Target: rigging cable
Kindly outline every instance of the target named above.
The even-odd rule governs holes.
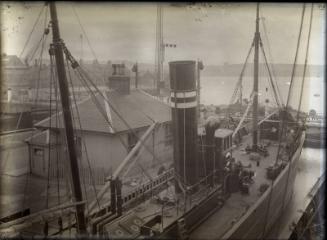
[[[38,93],[39,83],[41,75],[42,61],[44,46],[47,39],[48,33],[49,32],[45,30],[46,29],[47,17],[47,13],[48,11],[46,10],[44,23],[44,30],[43,34],[42,39],[42,44],[39,59],[39,64],[40,62],[39,69],[37,83],[37,95],[34,102],[34,109],[36,108],[38,99]],[[26,199],[26,195],[27,187],[29,180],[29,174],[26,174],[25,185],[24,183],[23,205],[22,203],[24,209]],[[35,131],[33,131],[31,136],[30,139],[32,140],[35,135]]]
[[[292,71],[291,75],[290,86],[289,90],[286,104],[285,108],[285,112],[287,113],[289,105],[291,95],[294,83],[295,70],[296,70],[297,65],[296,65],[298,54],[301,37],[302,33],[303,23],[305,8],[306,7],[304,3],[302,13],[301,22],[299,34],[297,42],[296,52],[293,65]],[[283,114],[282,119],[282,125],[280,137],[279,136],[280,141],[282,140],[285,128],[285,123],[286,121],[285,116],[287,114]],[[277,162],[279,157],[281,145],[279,143],[278,150],[276,160],[276,164]]]
[[[88,74],[78,63],[71,54],[65,45],[63,46],[64,52],[69,60],[80,75],[84,80],[84,81],[88,81],[92,86],[109,106],[113,111],[115,113],[134,136],[139,141],[140,141],[143,147],[156,159],[156,156],[137,135],[127,122],[121,115],[119,112],[104,95],[99,89],[95,83],[92,80]],[[106,116],[106,120],[109,122]]]
[[[98,108],[98,109],[110,126],[111,124],[106,114],[101,111],[102,109],[99,103],[98,102],[96,97],[87,82],[88,81],[98,93],[117,115],[117,116],[121,118],[122,122],[126,123],[125,124],[134,135],[149,152],[156,158],[155,154],[149,150],[147,146],[144,143],[136,134],[133,130],[121,116],[104,95],[93,82],[88,75],[86,71],[82,68],[79,65],[73,57],[65,46],[64,47],[64,51],[69,61],[71,61],[72,65],[74,69],[79,66],[79,68],[75,71],[79,74],[79,79],[84,82],[84,84],[89,90],[89,91],[93,97],[92,100],[96,100],[94,102]],[[126,146],[126,145],[121,138],[122,137],[119,137],[123,145]]]
[[[303,72],[301,87],[300,99],[297,111],[297,115],[296,119],[298,122],[299,118],[299,114],[302,101],[303,93],[304,84],[305,80],[307,65],[309,51],[310,39],[312,26],[313,10],[313,2],[311,6],[310,18],[309,31],[307,40],[306,53],[305,58],[305,62]]]
[[[49,197],[50,179],[50,169],[51,151],[51,136],[52,120],[52,116],[51,118],[52,112],[52,84],[54,80],[53,75],[53,71],[50,71],[50,96],[49,101],[50,109],[49,116],[50,116],[49,120],[48,139],[48,162],[47,179],[46,198],[46,208],[50,207],[49,206]]]
[[[310,40],[311,31],[313,14],[313,4],[312,2],[311,6],[309,30],[307,41],[306,52],[305,60],[305,64],[303,72],[301,87],[301,91],[298,109],[297,116],[297,120],[298,122],[300,105],[301,104],[303,91],[303,86],[304,84],[306,71],[307,61],[308,52]],[[289,165],[288,173],[287,178],[282,205],[282,206],[281,210],[283,211],[285,203],[287,192],[289,184],[289,177],[290,173],[291,165]],[[295,71],[294,69],[296,64],[296,60],[295,59],[294,64],[292,76],[293,77]],[[291,151],[290,149],[290,154],[294,154],[292,149]],[[289,164],[292,164],[291,163],[291,159],[289,159]],[[296,137],[300,137],[301,139],[301,134],[300,134]],[[293,78],[291,81],[291,85],[292,87],[292,82]],[[286,107],[288,106],[287,104]],[[303,22],[303,19],[302,20]]]
[[[15,129],[16,131],[19,127],[21,123],[21,120],[23,116],[23,109],[20,113],[20,115],[15,127]],[[42,40],[43,40],[44,34],[42,34],[42,36],[40,40],[37,45],[37,50],[38,48],[39,47]],[[9,150],[8,152],[4,158],[5,160],[6,158],[6,162],[9,157],[11,153]],[[4,173],[1,173],[1,175],[3,175],[12,176],[12,175]],[[26,71],[25,69],[24,74],[25,72],[24,76],[26,76],[27,69]]]
[[[69,80],[72,90],[73,101],[75,106],[78,122],[80,130],[81,137],[83,144],[85,152],[85,154],[89,170],[91,181],[95,196],[99,208],[100,210],[100,206],[99,201],[97,197],[97,194],[94,179],[93,172],[91,168],[89,156],[87,148],[85,142],[82,125],[81,123],[80,116],[76,99],[73,87],[73,83],[71,75],[70,64],[69,65],[68,60],[66,57],[66,64],[67,64]],[[87,205],[88,207],[88,204]]]
[[[238,92],[239,91],[242,91],[242,85],[243,75],[248,62],[248,60],[254,46],[254,39],[251,44],[251,46],[249,50],[244,63],[241,71],[239,79],[236,84],[234,90],[234,91],[231,98],[229,103],[229,107],[232,105],[235,100],[236,96]],[[226,113],[227,114],[226,117],[228,117],[229,113],[229,109],[228,107]],[[240,92],[240,96],[242,93]]]
[[[86,37],[87,42],[95,59],[98,61],[97,57],[90,43],[89,39],[83,26],[77,13],[74,7],[73,6],[73,5],[70,6],[72,7],[75,17],[77,18],[79,25],[81,28],[85,37]]]
[[[299,48],[302,32],[304,16],[306,6],[305,3],[303,3],[299,33],[297,41],[296,51],[293,66],[291,78],[291,82],[288,94],[287,102],[285,108],[287,109],[283,110],[287,113],[290,97],[293,85],[295,71],[297,60]],[[263,232],[263,236],[264,238],[266,232],[266,228],[268,221],[269,213],[273,189],[274,179],[272,179],[271,182],[269,197],[268,203],[266,211],[265,222]],[[281,133],[279,137],[279,142],[276,160],[275,163],[276,165],[279,158],[280,151],[282,138],[284,130],[286,120],[286,115],[283,111],[282,114],[282,128]],[[283,199],[281,211],[283,211],[285,199],[285,196],[288,184],[289,179],[289,175],[291,167],[291,163],[290,160],[288,164],[287,179],[286,186]]]
[[[104,95],[89,77],[85,70],[80,67],[79,68],[79,69],[82,75],[84,75],[86,79],[93,87],[98,93],[100,97],[102,97],[105,102],[108,103],[108,104],[113,111],[121,120],[124,124],[138,141],[140,141],[143,147],[156,159],[156,157],[155,155],[148,147],[137,135],[133,129],[121,115],[119,112],[113,105]]]
[[[42,43],[40,52],[39,61],[39,68],[36,88],[37,90],[35,100],[34,106],[36,107],[37,102],[38,100],[39,90],[39,86],[41,78],[42,65],[43,59],[43,54],[45,46],[45,45],[47,38],[49,32],[46,29],[46,23],[47,19],[48,9],[46,11],[46,15],[44,25],[44,30],[45,28],[43,35]]]
[[[82,85],[91,95],[91,99],[92,101],[96,106],[98,110],[101,114],[111,129],[112,128],[115,132],[116,130],[113,125],[109,120],[96,95],[83,77],[78,71],[75,71],[75,72],[78,77],[78,78],[82,84]],[[118,135],[120,141],[127,151],[129,149],[128,147],[120,135]]]
[[[82,31],[84,36],[86,37],[87,43],[91,51],[93,56],[98,64],[98,62],[99,62],[94,50],[90,42],[87,34],[81,22],[76,10],[72,4],[71,3],[71,7],[77,20],[80,27]],[[103,83],[105,84],[105,79],[103,79]],[[99,78],[101,82],[101,80],[103,78]]]
[[[183,111],[183,168],[184,186],[186,186],[186,191],[184,193],[184,202],[185,206],[184,208],[186,212],[187,202],[187,196],[188,194],[187,189],[186,172],[186,109],[184,106]],[[183,99],[185,105],[186,104],[186,100],[185,93],[184,91],[184,95]],[[175,100],[177,103],[176,97]]]
[[[96,95],[95,95],[90,87],[86,81],[83,77],[84,76],[80,73],[79,79],[80,79],[83,85],[84,82],[84,86],[86,86],[91,94],[92,96],[92,98],[91,98],[94,104],[95,104],[99,111],[102,115],[111,128],[115,131],[116,131],[113,126],[110,122],[106,114],[107,113],[104,113],[102,108],[100,104],[97,99]],[[122,144],[125,148],[127,151],[129,148],[124,141],[120,135],[118,135],[118,138]],[[150,178],[148,174],[146,174],[150,180],[152,180],[151,177]],[[104,99],[107,101],[109,101],[106,98]],[[143,146],[145,146],[144,144]],[[142,167],[141,169],[143,169]]]
[[[26,55],[25,63],[26,61],[29,65],[29,63],[28,59],[31,59],[29,60],[33,59],[39,49],[40,46],[43,40],[44,36],[44,34],[42,34],[40,38],[36,44],[31,49]],[[37,65],[37,64],[38,63],[34,64]]]
[[[37,23],[38,23],[43,11],[44,11],[44,9],[46,5],[47,4],[44,4],[39,13],[32,28],[30,33],[29,33],[28,37],[20,54],[19,53],[19,58],[21,58],[27,46],[34,31],[36,27]]]
[[[271,79],[275,80],[276,90],[277,88],[277,93],[279,94],[279,98],[282,106],[284,106],[283,99],[279,89],[277,80],[273,63],[274,62],[272,56],[271,52],[271,47],[267,32],[265,21],[265,18],[263,18],[261,22],[262,22],[263,27],[265,36],[267,43],[268,49],[268,53],[270,57],[272,64],[271,62],[270,67],[272,74],[273,78]]]
[[[74,141],[76,147],[75,149],[77,156],[77,162],[78,160],[80,164],[79,165],[80,178],[82,178],[82,183],[85,197],[86,205],[88,205],[88,199],[86,187],[85,178],[85,173],[82,165],[78,156],[79,155],[78,152],[80,151],[80,147],[78,144],[78,137],[76,133],[77,126],[76,119],[77,118],[79,118],[74,115],[74,107],[76,110],[77,105],[73,98],[75,98],[74,91],[70,75],[70,71],[68,68],[68,89],[70,83],[70,93],[68,94],[72,95],[73,99],[73,103],[71,103],[69,107],[71,112],[72,118],[73,127]],[[67,69],[69,65],[70,64],[68,64]]]
[[[265,65],[268,72],[269,78],[270,83],[271,83],[275,99],[276,102],[278,107],[282,107],[281,106],[280,100],[279,100],[277,91],[274,84],[271,72],[269,66],[266,55],[262,42],[262,40],[260,37],[259,41],[260,39],[260,47],[265,60]]]
[[[60,100],[58,97],[58,91],[57,80],[54,69],[54,57],[52,53],[52,49],[51,47],[49,51],[50,59],[50,68],[51,74],[54,78],[54,82],[55,100],[56,98],[55,105],[55,128],[57,132],[59,128],[58,123],[58,112],[59,114],[58,107],[58,103]],[[59,138],[58,133],[55,134],[56,142],[55,146],[56,154],[56,171],[57,191],[57,195],[58,205],[60,205],[61,201],[60,197],[59,172],[59,153],[58,149],[59,145]]]

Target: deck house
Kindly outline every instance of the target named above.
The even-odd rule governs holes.
[[[141,168],[145,168],[164,165],[169,165],[172,160],[173,151],[172,146],[171,119],[170,107],[166,104],[152,97],[141,90],[137,89],[130,90],[130,77],[125,75],[123,69],[113,71],[113,75],[108,78],[108,90],[96,95],[96,98],[89,97],[78,103],[76,107],[72,107],[73,116],[73,122],[76,138],[76,143],[82,174],[89,176],[88,165],[90,165],[98,183],[103,183],[105,178],[111,174],[117,168],[147,129],[156,121],[157,126],[150,137],[144,143],[146,147],[142,152],[139,161],[140,165],[136,164],[132,171]],[[48,170],[56,176],[57,161],[55,156],[60,156],[59,165],[65,169],[65,163],[67,159],[67,151],[65,141],[63,124],[62,111],[34,125],[41,132],[28,139],[30,153],[31,173],[44,177],[48,175]],[[97,101],[101,107],[102,111],[97,108],[95,101]],[[49,155],[49,148],[55,150],[51,150]]]

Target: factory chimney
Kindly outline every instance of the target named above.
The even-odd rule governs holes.
[[[111,76],[109,76],[108,83],[109,89],[114,90],[120,93],[121,94],[125,95],[130,93],[130,76],[126,75],[125,70],[125,65],[123,64],[112,64],[113,71]]]

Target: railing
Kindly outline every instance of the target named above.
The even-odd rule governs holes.
[[[175,169],[171,168],[160,175],[145,183],[131,190],[126,193],[122,193],[122,203],[123,207],[127,207],[134,202],[139,199],[153,194],[154,192],[165,184],[169,181],[173,179],[174,175],[174,170]],[[111,209],[110,208],[111,203],[109,199],[109,201],[101,207],[101,209],[91,215],[91,216],[95,216],[99,217],[99,216],[98,212],[104,214]]]
[[[123,201],[123,205],[126,205],[143,196],[153,191],[157,188],[161,187],[162,185],[166,183],[173,178],[174,174],[174,169],[169,169],[169,170],[160,175],[156,177],[151,181],[145,183],[128,192],[122,197]]]

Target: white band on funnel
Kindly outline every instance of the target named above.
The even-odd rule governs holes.
[[[171,107],[176,108],[182,108],[180,109],[187,108],[192,108],[197,106],[197,102],[195,101],[192,102],[180,103],[171,102]]]
[[[185,98],[194,97],[198,94],[197,93],[196,91],[189,91],[187,92],[171,92],[171,97],[178,98]]]

